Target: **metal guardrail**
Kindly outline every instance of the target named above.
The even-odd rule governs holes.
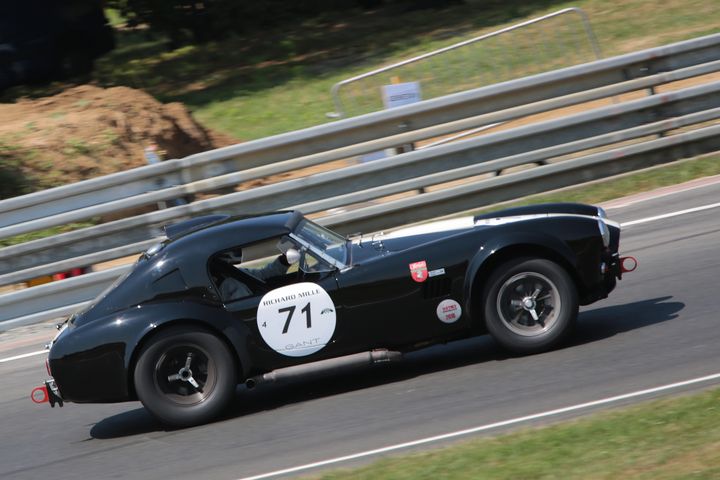
[[[0,284],[13,283],[64,269],[69,266],[109,260],[140,252],[147,247],[149,239],[162,235],[160,225],[190,216],[224,209],[239,214],[256,212],[260,209],[282,208],[325,198],[336,199],[324,204],[327,209],[348,205],[339,196],[357,192],[353,198],[363,197],[363,201],[384,196],[371,189],[379,186],[394,184],[392,194],[399,193],[413,182],[417,189],[431,184],[420,185],[418,177],[451,170],[467,165],[477,165],[473,171],[447,175],[447,181],[508,168],[515,165],[501,162],[494,164],[479,163],[526,152],[517,165],[551,158],[557,154],[542,155],[542,148],[643,125],[661,118],[672,118],[692,112],[699,96],[706,109],[717,103],[718,92],[714,85],[702,85],[663,96],[657,95],[589,111],[536,125],[529,125],[428,149],[408,153],[368,164],[358,165],[243,191],[208,200],[104,224],[0,250]],[[51,217],[36,222],[48,227],[51,221],[60,224],[142,204],[144,195]],[[690,72],[700,73],[720,69],[720,61],[680,70],[676,75],[662,74],[663,79],[683,78]],[[3,229],[21,233],[33,221]],[[605,144],[632,139],[617,134],[609,137]],[[179,193],[176,187],[164,193],[169,197]],[[577,149],[598,147],[591,142]],[[594,99],[593,91],[584,94]],[[525,109],[534,112],[544,108]],[[554,105],[566,104],[555,100]],[[647,85],[649,78],[641,84]]]
[[[380,230],[629,170],[720,149],[720,125],[705,125],[720,118],[720,82],[712,82],[490,133],[369,163],[342,168],[102,224],[97,226],[0,249],[0,285],[14,283],[85,262],[91,263],[138,253],[162,235],[160,226],[189,216],[213,212],[248,213],[271,209],[295,207],[318,216],[320,222],[346,233]],[[3,236],[102,213],[122,211],[146,201],[175,198],[181,194],[224,185],[229,182],[329,161],[406,142],[408,138],[427,138],[476,126],[521,118],[528,115],[720,71],[720,34],[694,40],[492,86],[444,98],[291,133],[136,170],[1,202],[0,211],[54,204],[59,191],[67,197],[85,195],[79,213],[70,210],[0,227]],[[0,328],[52,318],[87,302],[127,267],[120,267],[0,296]],[[254,151],[264,160],[293,150],[306,134],[310,145],[297,148],[311,154],[230,173],[223,169]],[[118,198],[120,181],[153,187],[158,179],[182,180],[186,184]],[[520,167],[544,159],[551,163],[490,178],[493,171]],[[377,123],[392,126],[398,119],[414,123],[381,135]],[[321,138],[333,138],[331,149],[319,151]],[[329,215],[328,210],[351,205],[351,211]],[[92,204],[93,188],[105,201]],[[396,194],[406,194],[403,198],[384,199],[381,203],[367,204]],[[499,108],[491,111],[478,99],[485,99]],[[204,178],[208,172],[207,168],[221,174]],[[418,188],[428,188],[430,193],[416,194]],[[630,81],[617,78],[625,70]],[[577,84],[593,86],[578,91]],[[534,101],[521,104],[517,97]]]
[[[174,184],[183,186],[156,198],[171,199],[179,195],[212,190],[218,188],[398,145],[449,134],[538,112],[521,108],[530,104],[579,93],[576,102],[589,101],[581,93],[607,86],[620,86],[633,79],[647,88],[669,81],[655,75],[720,60],[720,34],[700,38],[497,84],[389,110],[378,112],[240,144],[136,169],[6,200],[0,202],[0,239],[17,234],[3,228],[40,219],[150,192],[163,191]],[[655,77],[658,83],[646,82],[646,77]],[[628,90],[621,89],[608,95],[614,95]],[[556,108],[563,105],[547,105],[547,109]],[[37,224],[35,228],[48,228],[43,224]],[[203,180],[206,184],[188,185]],[[508,111],[514,107],[522,107],[517,111]],[[148,196],[147,202],[156,201]]]
[[[341,98],[342,90],[354,84],[385,75],[401,75],[404,67],[424,64],[425,68],[420,67],[417,71],[405,72],[404,80],[421,81],[424,98],[432,98],[453,93],[453,90],[427,92],[438,82],[438,76],[442,76],[447,68],[447,60],[435,70],[427,63],[461,50],[465,55],[463,67],[472,61],[467,49],[490,40],[546,23],[559,17],[578,16],[590,48],[589,57],[573,63],[584,63],[602,57],[601,50],[586,13],[580,8],[570,7],[470,39],[361,74],[338,82],[331,89],[331,96],[336,110],[326,115],[331,118],[339,118],[347,116],[349,98],[344,103]],[[533,44],[532,52],[535,56],[545,54],[548,58],[535,59],[535,65],[543,65],[570,57],[569,53],[578,49],[579,39],[574,36],[564,39],[558,38],[562,25],[550,25],[552,39],[549,42],[564,47],[563,43],[573,44],[569,52],[567,49],[549,51],[547,38],[537,38],[540,32],[528,33],[528,42]],[[504,65],[498,63],[494,56],[490,55],[488,59],[476,58],[476,62],[486,60],[492,61],[486,67],[492,67],[490,76],[495,78],[489,83],[497,83],[503,79],[498,72],[502,72],[506,78],[513,70],[509,68],[506,61]],[[377,81],[373,86],[363,85],[359,89],[365,92],[365,97],[371,91],[376,100],[352,113],[365,113],[369,110],[376,110],[383,107],[377,99],[382,81]],[[480,79],[486,79],[489,68],[483,69],[479,64],[474,64],[472,70],[477,73],[470,73],[468,68],[464,68],[464,81],[471,77],[477,80],[473,87],[479,86]],[[517,38],[514,38],[516,44],[504,45],[501,50],[505,60],[518,51]],[[564,65],[555,65],[547,70],[569,65],[563,61]],[[523,68],[527,70],[528,64],[523,62]],[[456,77],[453,85],[459,84]],[[544,48],[538,48],[541,42]],[[525,71],[525,76],[532,72]]]
[[[720,149],[720,124],[690,132],[574,159],[447,189],[320,218],[319,223],[345,232],[375,231],[464,210],[471,206],[475,208],[533,193],[575,184],[592,179],[601,178],[672,160],[679,157],[691,156]],[[8,294],[0,297],[0,329],[56,318],[83,306],[130,267],[124,266]],[[299,208],[313,208],[300,204]],[[670,121],[663,126],[672,126]]]

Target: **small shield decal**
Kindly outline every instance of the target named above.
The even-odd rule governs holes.
[[[411,276],[414,281],[420,283],[424,282],[428,277],[428,271],[426,261],[421,261],[408,264],[411,272]]]

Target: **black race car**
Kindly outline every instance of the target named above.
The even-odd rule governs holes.
[[[184,426],[205,422],[217,416],[233,399],[237,384],[245,382],[249,387],[287,375],[350,364],[393,360],[404,352],[447,341],[489,333],[505,348],[521,354],[540,352],[558,345],[572,330],[580,306],[606,297],[624,272],[635,268],[635,259],[618,257],[620,225],[608,220],[601,208],[578,204],[550,204],[524,207],[411,227],[388,234],[347,239],[291,211],[240,218],[217,215],[197,218],[165,228],[168,239],[145,252],[131,270],[87,307],[64,322],[49,351],[48,368],[52,378],[32,393],[36,402],[119,402],[139,399],[149,411],[167,425]]]

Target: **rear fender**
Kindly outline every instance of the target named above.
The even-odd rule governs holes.
[[[197,304],[183,303],[178,305],[168,304],[143,306],[136,315],[122,320],[128,322],[135,323],[139,326],[132,337],[127,343],[125,353],[125,366],[130,384],[132,383],[133,368],[140,352],[148,340],[155,334],[163,329],[178,325],[196,325],[212,332],[225,341],[235,354],[238,361],[242,379],[246,376],[251,364],[250,358],[246,349],[247,339],[250,333],[242,322],[235,321],[229,314],[214,306],[205,306]]]

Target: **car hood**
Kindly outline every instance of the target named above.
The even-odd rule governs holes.
[[[454,235],[473,231],[489,229],[501,225],[554,216],[584,216],[597,217],[602,213],[597,207],[589,205],[569,203],[556,203],[525,206],[473,216],[469,216],[421,224],[394,230],[390,232],[364,236],[352,242],[353,264],[361,263],[363,260],[390,253],[400,251]]]

